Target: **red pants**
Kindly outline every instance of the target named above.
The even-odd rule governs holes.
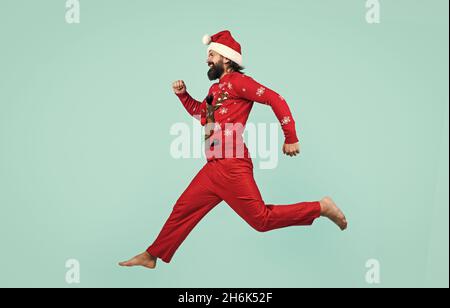
[[[189,186],[177,201],[170,216],[155,241],[146,251],[152,255],[159,258],[168,264],[176,251],[192,230],[206,214],[222,201],[224,201],[253,228],[261,232],[290,226],[311,225],[316,218],[320,217],[321,209],[319,202],[306,202],[289,205],[266,205],[263,200],[253,177],[253,165],[250,158],[232,158],[226,159],[213,160],[207,163],[194,178]]]

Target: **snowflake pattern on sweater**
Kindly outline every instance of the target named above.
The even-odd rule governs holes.
[[[263,87],[261,87],[257,89],[256,95],[260,97],[265,93],[265,88]]]
[[[222,115],[227,114],[228,113],[228,109],[224,107],[220,109],[219,113]]]
[[[289,116],[287,116],[283,118],[281,122],[282,127],[283,126],[289,124],[291,121]]]

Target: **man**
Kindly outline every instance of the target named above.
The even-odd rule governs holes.
[[[120,266],[143,266],[149,268],[155,268],[158,257],[168,264],[178,248],[201,219],[220,202],[224,201],[253,228],[260,232],[264,232],[290,226],[312,225],[313,221],[321,216],[329,218],[343,230],[347,229],[347,222],[344,215],[331,198],[326,197],[319,201],[297,203],[289,205],[265,205],[253,177],[253,164],[242,136],[245,125],[254,102],[270,105],[281,125],[285,138],[283,153],[289,156],[296,156],[301,152],[292,115],[286,102],[281,95],[258,83],[251,78],[242,73],[242,56],[240,44],[234,39],[229,31],[222,31],[211,37],[205,36],[203,40],[205,44],[209,45],[207,63],[209,67],[208,76],[211,81],[219,78],[219,82],[212,85],[204,102],[197,101],[188,94],[185,83],[181,80],[173,83],[173,90],[189,113],[198,119],[205,128],[206,152],[207,162],[175,204],[171,214],[154,243],[143,253],[125,262],[121,262]]]

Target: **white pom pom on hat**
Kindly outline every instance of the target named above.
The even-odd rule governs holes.
[[[212,39],[210,35],[206,34],[205,34],[202,39],[202,41],[204,45],[208,45],[210,44]]]

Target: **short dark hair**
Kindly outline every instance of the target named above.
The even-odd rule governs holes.
[[[241,66],[235,62],[234,61],[230,60],[229,66],[233,71],[238,73],[243,74],[244,67]]]

